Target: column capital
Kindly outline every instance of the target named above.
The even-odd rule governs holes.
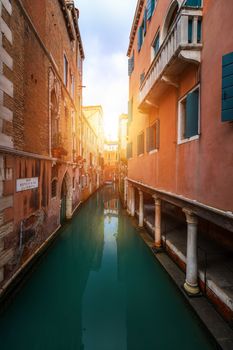
[[[155,205],[161,205],[161,200],[159,196],[157,195],[152,195],[152,197],[153,197],[155,201]]]
[[[186,217],[186,221],[188,224],[192,224],[197,225],[198,223],[198,218],[195,213],[191,212],[193,211],[187,208],[183,208],[182,211],[185,213]]]
[[[143,195],[143,190],[142,192],[141,188],[137,187],[138,191],[140,196]]]

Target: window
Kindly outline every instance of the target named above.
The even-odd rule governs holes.
[[[149,20],[151,18],[154,11],[155,7],[157,3],[157,0],[147,0],[147,20]]]
[[[132,142],[131,142],[127,144],[127,159],[128,159],[132,158]]]
[[[74,98],[75,90],[75,81],[74,76],[75,75],[71,74],[71,94],[72,98]]]
[[[145,72],[144,71],[141,75],[140,73],[140,85],[141,87],[144,80],[145,76]]]
[[[202,5],[202,0],[186,0],[185,4],[186,6],[195,7],[201,7]]]
[[[195,88],[179,101],[178,112],[178,143],[183,143],[181,142],[192,140],[198,137],[199,133],[199,88]]]
[[[142,132],[142,133],[138,135],[137,140],[137,154],[139,155],[144,154],[144,132]]]
[[[67,88],[68,85],[68,62],[66,57],[64,54],[64,83]]]
[[[158,52],[160,47],[160,33],[159,31],[156,35],[154,40],[152,44],[152,60],[154,59]]]
[[[51,185],[51,197],[53,198],[57,196],[57,179],[53,179]]]
[[[146,132],[146,136],[147,152],[151,152],[151,151],[159,149],[159,139],[160,129],[159,131],[160,125],[159,120],[156,120],[154,124],[152,126],[148,127]]]
[[[222,119],[221,117],[222,122],[229,121],[233,121],[233,52],[223,56],[222,61]]]
[[[131,58],[128,59],[128,74],[130,77],[134,69],[134,51],[131,57]]]
[[[143,40],[143,28],[141,25],[138,29],[138,52],[140,51],[142,46]]]
[[[131,98],[131,99],[128,103],[128,124],[130,124],[132,122],[133,118],[133,98]]]

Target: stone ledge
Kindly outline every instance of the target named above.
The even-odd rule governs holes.
[[[12,6],[9,0],[1,0],[2,3],[9,14],[12,15]]]
[[[9,249],[9,250],[1,252],[0,255],[0,268],[1,268],[9,262],[13,257],[13,249]]]
[[[8,41],[12,44],[13,40],[12,37],[12,33],[10,29],[6,23],[3,19],[4,18],[0,18],[0,27],[1,31],[6,37]]]
[[[4,238],[7,235],[12,232],[13,232],[13,222],[9,223],[5,225],[0,227],[0,239]]]
[[[5,209],[13,206],[13,197],[12,195],[10,196],[0,198],[0,211],[4,210]]]

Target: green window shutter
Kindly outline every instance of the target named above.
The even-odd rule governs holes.
[[[193,39],[193,19],[191,18],[189,18],[188,23],[188,43],[192,43]]]
[[[188,94],[186,101],[186,113],[185,132],[185,138],[189,138],[193,136],[198,135],[198,127],[199,107],[199,91],[198,89]]]
[[[160,46],[160,33],[158,33],[155,39],[153,46],[154,51],[154,55],[156,56],[159,50]]]
[[[195,7],[201,7],[202,5],[202,0],[187,0],[185,3],[186,6]]]
[[[222,61],[222,117],[221,119],[223,122],[228,121],[233,121],[233,52],[223,56]]]
[[[197,42],[200,43],[201,43],[202,37],[202,20],[200,17],[198,20],[197,35]]]
[[[147,20],[149,20],[151,18],[152,14],[152,0],[147,0]]]
[[[142,45],[143,39],[143,29],[141,25],[138,29],[138,51],[140,51]]]
[[[160,122],[161,121],[157,120],[155,126],[156,127],[155,134],[155,148],[158,149],[159,149],[160,143]]]
[[[146,34],[147,28],[147,8],[145,8],[144,13],[144,34]]]

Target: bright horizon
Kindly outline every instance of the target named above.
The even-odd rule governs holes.
[[[83,68],[83,85],[86,86],[83,90],[83,105],[101,105],[104,113],[104,121],[105,137],[108,139],[117,139],[118,118],[120,114],[127,113],[128,105],[128,66],[126,54],[129,40],[129,36],[137,0],[112,0],[111,3],[107,0],[98,0],[98,3],[88,0],[75,0],[75,3],[80,12],[79,21],[80,30],[84,48],[85,58]]]

